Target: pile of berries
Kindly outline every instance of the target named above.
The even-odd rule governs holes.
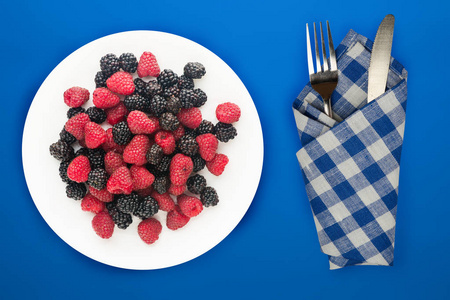
[[[194,80],[200,79],[206,72],[204,66],[196,61],[187,63],[181,76],[169,69],[161,71],[154,54],[144,51],[139,60],[131,53],[124,53],[119,57],[109,53],[100,59],[100,70],[95,76],[96,89],[91,93],[94,106],[86,109],[82,107],[90,98],[90,91],[81,87],[71,87],[64,92],[64,101],[70,108],[67,113],[68,120],[60,133],[60,139],[50,146],[50,154],[60,161],[59,174],[66,187],[67,197],[81,201],[82,210],[94,213],[92,228],[102,238],[111,238],[115,227],[126,229],[133,221],[134,216],[139,219],[138,234],[145,243],[152,244],[158,239],[162,229],[161,223],[154,216],[160,211],[166,211],[166,226],[173,231],[186,225],[190,219],[200,214],[204,208],[217,205],[219,200],[216,190],[207,184],[205,177],[196,173],[206,167],[215,176],[221,175],[229,161],[227,155],[217,152],[220,142],[227,142],[237,135],[236,128],[231,124],[239,120],[241,112],[237,105],[229,102],[218,105],[216,110],[217,124],[204,120],[200,108],[207,100],[206,93],[194,85]]]

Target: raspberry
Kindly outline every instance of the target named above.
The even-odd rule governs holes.
[[[108,128],[106,131],[106,139],[102,146],[105,152],[114,151],[118,153],[123,153],[124,149],[125,149],[125,145],[119,145],[116,143],[114,141],[112,133],[113,128]]]
[[[106,84],[107,82],[107,87],[113,92],[122,95],[130,95],[134,93],[135,88],[132,75],[130,73],[122,71],[121,71],[114,73],[112,76],[107,79]]]
[[[69,119],[76,115],[80,113],[84,113],[85,111],[86,110],[82,107],[76,107],[74,108],[70,108],[67,112],[67,118]]]
[[[185,131],[184,126],[180,124],[177,129],[172,132],[173,136],[174,134],[174,138],[177,142],[183,135],[184,137]]]
[[[155,199],[157,202],[160,210],[168,212],[174,209],[175,207],[175,203],[172,198],[169,194],[168,192],[161,194],[160,194],[155,191],[153,191],[151,195],[151,197]]]
[[[133,214],[136,209],[137,209],[139,201],[139,196],[135,193],[134,192],[128,195],[120,195],[117,197],[117,201],[116,205],[117,209],[124,213],[126,213]]]
[[[127,122],[126,124],[125,120],[114,125],[112,131],[113,138],[114,142],[118,144],[119,145],[125,145],[129,143],[133,137],[133,135],[128,127]]]
[[[200,79],[206,72],[205,68],[201,63],[197,62],[190,62],[186,64],[184,68],[184,75],[190,78],[196,79]]]
[[[201,112],[198,108],[194,107],[187,109],[181,109],[179,114],[177,116],[180,122],[185,126],[191,129],[197,128],[200,124],[202,120],[202,116]]]
[[[120,102],[120,97],[117,95],[113,93],[108,89],[104,87],[99,87],[94,90],[93,95],[93,104],[98,108],[104,109],[111,108],[119,104]]]
[[[84,139],[84,128],[86,124],[86,123],[90,122],[89,116],[85,113],[80,113],[71,118],[66,122],[65,126],[65,130],[73,135],[77,140],[81,140]]]
[[[174,137],[172,133],[168,131],[160,131],[156,133],[155,138],[155,142],[162,148],[165,155],[168,155],[172,153],[175,149],[176,145]]]
[[[187,180],[187,186],[188,190],[194,194],[200,194],[206,186],[207,183],[205,178],[201,175],[200,174],[196,174],[192,176]]]
[[[104,239],[109,239],[112,235],[114,231],[114,223],[110,215],[106,211],[102,211],[95,215],[92,221],[92,226],[97,235]]]
[[[88,185],[93,187],[98,190],[102,190],[102,189],[106,188],[107,180],[108,180],[108,176],[107,172],[103,169],[99,168],[95,168],[97,169],[94,169],[89,173],[87,183]]]
[[[91,149],[97,148],[98,147],[106,141],[106,133],[104,129],[98,124],[94,122],[87,122],[85,126],[85,142],[87,147]]]
[[[74,156],[74,149],[69,145],[65,142],[61,140],[59,140],[59,141],[50,145],[49,150],[51,155],[58,160],[63,161],[67,161],[71,160]]]
[[[117,72],[120,70],[120,64],[119,60],[115,54],[109,53],[101,58],[100,63],[100,67],[103,73],[108,77]]]
[[[121,211],[117,209],[118,208],[114,206],[107,210],[108,211],[112,219],[119,229],[126,229],[133,222],[131,214],[121,212]]]
[[[107,122],[112,125],[114,125],[124,120],[126,115],[128,114],[128,111],[123,102],[120,102],[119,104],[111,108],[105,110],[107,117]]]
[[[173,71],[169,69],[166,69],[162,71],[157,78],[158,83],[165,89],[173,85],[177,84],[179,79],[177,75]]]
[[[126,167],[121,167],[114,171],[114,172],[109,179],[107,183],[107,189],[110,193],[115,194],[131,194],[131,193],[133,189],[133,184],[131,174],[128,168]]]
[[[107,116],[104,110],[96,107],[89,107],[86,111],[86,115],[87,113],[91,121],[96,123],[100,124],[106,121]]]
[[[186,182],[193,169],[193,163],[191,158],[182,154],[177,154],[172,158],[170,166],[170,179],[173,184],[178,185],[184,185]]]
[[[179,98],[174,96],[172,96],[167,99],[166,111],[170,112],[175,115],[177,115],[180,111],[182,106],[181,102]]]
[[[229,160],[227,156],[223,154],[216,154],[212,160],[210,161],[206,161],[206,166],[210,172],[214,175],[218,176],[222,174],[224,170],[226,165],[228,164]]]
[[[122,70],[128,72],[128,73],[132,73],[136,72],[138,64],[136,57],[131,53],[123,53],[119,58],[119,63]]]
[[[233,139],[237,135],[237,131],[235,127],[231,124],[221,123],[223,122],[218,122],[215,126],[214,131],[217,138],[219,140],[222,142],[227,142],[231,139]]]
[[[167,110],[167,103],[168,103],[166,99],[159,95],[156,95],[151,99],[150,104],[150,110],[155,116],[159,116]]]
[[[198,154],[192,157],[194,167],[193,172],[198,172],[202,170],[206,165],[206,163],[204,159]]]
[[[126,166],[126,164],[123,160],[122,155],[113,151],[107,152],[104,159],[105,163],[105,169],[110,176],[113,173],[119,168],[125,166]]]
[[[150,76],[155,77],[159,76],[160,72],[160,68],[158,64],[155,56],[150,52],[146,51],[141,56],[139,60],[137,71],[139,77],[143,77]]]
[[[133,165],[130,169],[132,179],[133,183],[133,190],[140,190],[145,189],[151,186],[154,181],[155,178],[153,174],[152,174],[144,167]]]
[[[154,118],[150,119],[144,112],[137,110],[135,110],[130,112],[127,118],[127,123],[130,130],[133,134],[152,134],[156,129],[158,125]]]
[[[103,190],[98,190],[90,186],[89,189],[89,193],[91,194],[99,200],[106,203],[112,202],[114,200],[112,194],[108,192],[106,188],[102,189]]]
[[[104,169],[105,165],[104,162],[104,158],[106,153],[103,149],[99,148],[95,149],[88,149],[87,148],[86,155],[88,158],[92,169],[99,168]]]
[[[150,219],[143,220],[138,226],[138,233],[141,239],[147,244],[152,244],[157,241],[162,230],[162,226],[160,222],[157,220],[153,218],[148,218]]]
[[[182,137],[178,141],[177,145],[180,152],[188,156],[194,156],[198,151],[198,144],[194,138],[190,136],[186,135]]]
[[[196,134],[199,135],[205,134],[208,133],[213,133],[214,131],[214,124],[211,122],[206,120],[202,120],[202,121],[198,127],[196,129]]]
[[[163,149],[157,144],[153,144],[148,151],[146,155],[147,162],[153,165],[157,165],[160,163],[162,158],[164,154]]]
[[[102,87],[106,87],[106,81],[108,77],[106,74],[101,71],[98,71],[96,74],[94,81],[96,85],[96,88]]]
[[[148,98],[135,94],[134,95],[130,95],[126,96],[123,102],[128,111],[130,111],[137,110],[146,112],[149,111],[150,107],[150,101]]]
[[[200,199],[183,194],[183,195],[178,196],[177,201],[179,207],[181,211],[185,216],[190,217],[194,217],[201,213],[203,209],[203,207],[202,203]]]
[[[205,92],[199,88],[195,89],[194,88],[194,92],[196,96],[195,99],[194,103],[194,107],[200,107],[204,105],[207,101],[207,96]]]
[[[156,192],[160,194],[162,194],[166,193],[170,184],[170,181],[168,177],[166,176],[161,176],[159,177],[155,177],[154,184],[153,182],[153,187]]]
[[[90,165],[89,160],[86,156],[80,155],[72,160],[68,167],[67,172],[69,179],[78,183],[85,182],[88,180],[88,176],[91,169]]]
[[[172,230],[176,230],[183,227],[189,222],[190,218],[182,213],[179,206],[177,204],[174,209],[167,213],[166,224],[168,228]]]
[[[195,102],[196,102],[196,95],[192,89],[181,89],[179,97],[182,107],[187,109],[193,107]]]
[[[67,89],[64,93],[64,102],[70,107],[79,107],[89,100],[90,93],[87,89],[79,87],[74,87]]]
[[[168,193],[175,196],[178,196],[182,194],[186,191],[186,185],[177,185],[171,184],[168,190]]]
[[[193,79],[188,77],[184,75],[181,75],[179,78],[179,80],[178,85],[180,89],[192,89],[194,88],[194,84]]]
[[[165,130],[171,131],[176,130],[179,126],[180,124],[176,116],[173,114],[169,112],[166,112],[162,114],[159,119],[159,123],[162,129]]]
[[[66,183],[68,183],[72,182],[67,175],[67,169],[70,163],[69,161],[63,161],[60,163],[59,170],[59,175],[62,181]]]
[[[105,203],[99,200],[91,194],[87,194],[82,200],[81,203],[81,207],[83,211],[92,212],[97,214],[105,209]]]
[[[241,113],[239,106],[235,104],[230,102],[226,102],[226,103],[219,104],[216,109],[216,116],[219,121],[223,123],[230,124],[238,121],[240,117]]]
[[[218,141],[216,137],[212,134],[210,133],[206,133],[208,134],[199,135],[196,139],[197,142],[199,146],[199,153],[202,158],[206,161],[209,161],[213,159],[215,154],[218,147]]]
[[[139,196],[144,197],[150,196],[153,191],[153,186],[148,186],[150,187],[140,190],[138,190],[136,191]]]
[[[159,210],[159,206],[157,201],[150,196],[148,196],[138,202],[138,206],[134,213],[134,215],[142,219],[146,219],[151,217],[156,214]]]
[[[219,200],[217,193],[215,189],[211,187],[205,187],[201,193],[200,198],[201,201],[205,207],[215,206],[218,204]]]
[[[70,182],[66,187],[66,194],[68,198],[71,198],[75,200],[80,200],[85,196],[87,191],[86,187],[84,183]]]
[[[147,152],[150,147],[150,141],[147,135],[136,135],[125,148],[123,154],[123,159],[126,163],[133,164],[140,166],[147,163],[146,156]]]

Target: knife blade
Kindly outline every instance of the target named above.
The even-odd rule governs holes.
[[[368,74],[368,98],[367,102],[370,102],[385,92],[391,56],[393,34],[395,19],[391,13],[385,16],[378,29],[372,50]]]

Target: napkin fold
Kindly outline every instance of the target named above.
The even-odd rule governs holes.
[[[373,42],[351,30],[336,49],[339,78],[338,85],[331,98],[333,113],[340,122],[335,121],[323,113],[323,101],[309,84],[303,89],[293,104],[293,111],[302,146],[297,155],[304,178],[306,191],[310,202],[322,252],[329,256],[330,270],[353,265],[393,265],[400,162],[404,131],[407,93],[407,71],[398,61],[392,58],[389,71],[386,92],[367,105],[368,70]]]

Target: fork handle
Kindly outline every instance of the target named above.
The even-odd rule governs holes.
[[[333,115],[331,103],[330,98],[326,98],[328,99],[323,99],[324,101],[324,110],[325,114],[326,114],[331,118],[333,119]]]

